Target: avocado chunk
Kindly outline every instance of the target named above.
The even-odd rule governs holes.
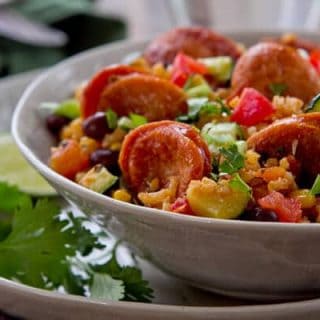
[[[111,174],[103,165],[99,164],[97,164],[92,168],[80,179],[79,184],[87,188],[99,193],[103,193],[107,190],[113,185],[115,184],[118,179],[118,177]]]

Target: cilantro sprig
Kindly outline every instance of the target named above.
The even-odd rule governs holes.
[[[232,144],[226,148],[224,147],[220,148],[220,153],[223,157],[222,161],[219,165],[219,171],[223,173],[233,174],[239,170],[244,167],[244,158],[243,154],[240,153],[236,144]]]
[[[200,98],[194,98],[188,99],[188,113],[177,117],[177,121],[188,123],[192,123],[193,122],[198,121],[201,115],[220,115],[224,113],[230,114],[230,110],[224,103],[221,99],[217,99],[213,101],[210,100],[206,97],[202,97]]]
[[[269,88],[273,95],[281,96],[286,90],[287,89],[287,85],[283,83],[270,83],[269,86]]]
[[[312,195],[316,195],[320,194],[320,175],[318,174],[314,182],[310,191],[310,192]]]
[[[74,294],[89,296],[100,299],[140,301],[149,302],[152,298],[152,290],[143,278],[140,270],[133,266],[121,266],[116,257],[116,249],[118,245],[109,247],[104,241],[108,235],[99,227],[90,228],[90,222],[83,216],[70,212],[64,212],[58,199],[35,199],[4,183],[0,183],[0,194],[1,198],[0,209],[0,276],[21,282],[28,285],[40,288],[53,290],[63,287],[66,292]],[[109,256],[112,251],[111,257],[102,263],[92,258],[99,253]]]

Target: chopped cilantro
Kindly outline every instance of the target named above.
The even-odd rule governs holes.
[[[225,104],[221,98],[217,98],[216,101],[220,106],[222,115],[224,112],[226,115],[230,115],[231,113],[230,108]]]
[[[233,144],[228,147],[227,148],[223,147],[219,150],[222,156],[223,156],[223,160],[220,164],[219,167],[219,171],[223,173],[226,173],[231,174],[236,172],[240,169],[244,167],[244,157],[238,150],[237,145]]]
[[[64,101],[60,103],[50,102],[45,102],[40,105],[40,110],[41,110],[61,116],[71,119],[74,119],[80,116],[80,102],[74,99],[70,99]]]
[[[116,113],[111,109],[108,109],[105,113],[108,125],[109,128],[111,129],[115,129],[117,127],[118,123],[118,117]]]
[[[129,130],[134,129],[148,122],[146,118],[144,116],[132,113],[130,113],[129,117],[127,117],[125,116],[120,118],[118,122],[118,126],[124,130]]]
[[[200,97],[202,98],[194,98],[188,99],[188,112],[186,115],[182,115],[177,118],[177,121],[183,122],[190,123],[197,121],[201,115],[205,114],[210,115],[220,115],[222,112],[220,101],[210,101],[208,98],[204,97]]]
[[[143,116],[138,114],[131,113],[129,116],[129,117],[131,121],[132,128],[136,128],[141,125],[146,124],[148,122],[146,118],[146,117]]]
[[[316,178],[310,191],[311,194],[316,195],[320,193],[320,174],[318,174]]]
[[[269,83],[269,88],[271,91],[273,95],[281,96],[285,91],[287,89],[287,85],[283,83],[271,83],[270,85]]]

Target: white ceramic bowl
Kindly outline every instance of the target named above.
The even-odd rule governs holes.
[[[261,223],[230,220],[221,220],[181,215],[120,202],[84,188],[52,171],[46,164],[49,156],[49,151],[54,142],[37,110],[40,103],[46,101],[60,101],[70,96],[76,86],[83,81],[89,78],[102,67],[120,61],[129,53],[143,49],[146,43],[136,43],[124,42],[115,45],[101,47],[76,56],[54,67],[34,81],[24,93],[15,112],[12,127],[14,137],[24,155],[30,162],[53,186],[62,196],[88,214],[101,221],[119,237],[128,241],[137,252],[163,269],[195,286],[234,296],[259,299],[286,299],[313,296],[320,292],[320,257],[318,248],[320,241],[320,224]],[[250,45],[267,34],[252,32],[230,34],[237,40]],[[303,34],[312,39],[317,39],[317,34]]]

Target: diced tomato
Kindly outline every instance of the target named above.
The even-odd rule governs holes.
[[[274,113],[275,109],[271,102],[263,95],[255,89],[251,88],[245,88],[242,92],[239,102],[231,116],[231,120],[236,122],[241,125],[250,126],[255,125],[261,122]]]
[[[319,74],[320,72],[320,49],[318,49],[311,51],[311,52],[309,56],[309,60],[310,62],[317,71]]]
[[[73,140],[65,140],[60,143],[58,148],[54,149],[50,158],[49,163],[50,167],[57,172],[62,175],[68,178],[73,179],[77,173],[84,170],[88,168],[89,164],[89,156],[85,151],[81,149],[80,145],[77,141]]]
[[[185,84],[189,76],[193,74],[203,74],[201,75],[208,73],[207,67],[203,64],[188,56],[182,53],[178,53],[175,58],[173,62],[172,68],[171,81],[177,85],[181,87],[183,87]]]
[[[134,73],[140,73],[142,72],[130,66],[122,65],[114,65],[116,66],[107,67],[96,74],[94,76],[89,82],[84,89],[83,94],[81,105],[81,109],[82,117],[86,118],[98,111],[98,104],[102,93],[112,77],[117,76],[123,76]]]
[[[177,213],[187,214],[188,215],[194,215],[194,214],[186,198],[184,197],[180,197],[176,199],[176,200],[170,207],[170,211]]]
[[[259,205],[264,209],[273,210],[278,216],[279,222],[299,222],[302,216],[301,204],[297,199],[289,198],[284,197],[281,193],[274,191],[268,195],[258,200]]]

